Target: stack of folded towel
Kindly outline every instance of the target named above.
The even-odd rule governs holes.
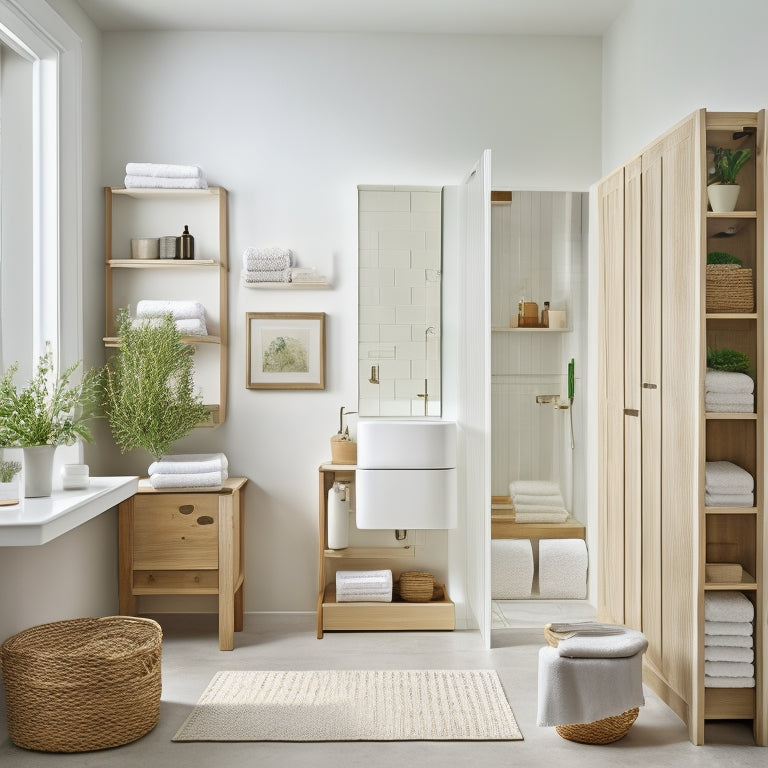
[[[711,412],[750,413],[754,412],[754,380],[746,374],[737,372],[730,372],[707,369],[705,380],[705,410]]]
[[[212,490],[220,490],[223,482],[228,476],[228,461],[224,453],[212,453],[210,454],[191,454],[169,455],[151,464],[148,471],[150,484],[154,489],[177,488],[204,488]]]
[[[158,188],[181,189],[207,189],[208,186],[200,168],[196,166],[147,163],[126,163],[125,188]]]
[[[568,515],[558,484],[553,482],[536,480],[510,482],[510,494],[515,513],[515,522],[522,523],[558,523],[567,521]]]
[[[710,591],[705,594],[704,604],[705,618],[705,687],[714,688],[751,688],[755,686],[753,631],[754,607],[752,603],[743,593],[735,591]]]
[[[391,570],[373,570],[371,571],[337,571],[336,576],[336,598],[338,602],[392,602],[393,579]]]
[[[754,480],[751,474],[744,469],[729,461],[707,461],[705,465],[705,505],[713,507],[754,507]]]
[[[183,300],[140,300],[137,305],[137,321],[156,322],[168,314],[172,316],[177,329],[182,335],[190,336],[197,335],[207,335],[207,328],[205,320],[205,308],[200,302]]]
[[[243,270],[240,277],[244,283],[272,282],[290,282],[292,275],[292,254],[289,249],[274,247],[258,249],[248,247],[243,254]]]

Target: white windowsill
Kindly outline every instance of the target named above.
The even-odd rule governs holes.
[[[45,544],[105,512],[136,493],[138,485],[138,477],[134,476],[119,477],[91,477],[88,490],[54,490],[49,498],[22,499],[19,505],[0,507],[0,546],[32,546]]]

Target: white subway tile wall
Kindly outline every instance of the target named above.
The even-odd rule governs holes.
[[[358,188],[359,231],[359,413],[369,416],[410,416],[439,415],[441,408],[440,352],[441,338],[442,189],[438,187],[362,186]]]

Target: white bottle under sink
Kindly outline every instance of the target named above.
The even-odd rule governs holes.
[[[445,529],[457,526],[456,483],[456,426],[454,422],[424,419],[379,419],[360,419],[357,427],[358,459],[356,474],[356,524],[359,529]]]

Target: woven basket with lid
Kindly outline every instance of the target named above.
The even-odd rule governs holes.
[[[136,740],[154,728],[159,719],[161,691],[161,650],[162,632],[159,624],[149,619],[123,616],[61,621],[32,627],[7,639],[0,649],[0,657],[7,701],[8,732],[14,744],[27,749],[49,752],[83,752],[119,746]]]
[[[432,574],[427,572],[413,571],[400,573],[399,586],[400,597],[404,600],[410,602],[428,602],[432,600],[434,589],[434,578]]]
[[[736,264],[707,264],[706,269],[706,311],[710,313],[725,312],[737,312],[750,313],[754,311],[754,297],[753,274],[752,269],[743,268]]]

